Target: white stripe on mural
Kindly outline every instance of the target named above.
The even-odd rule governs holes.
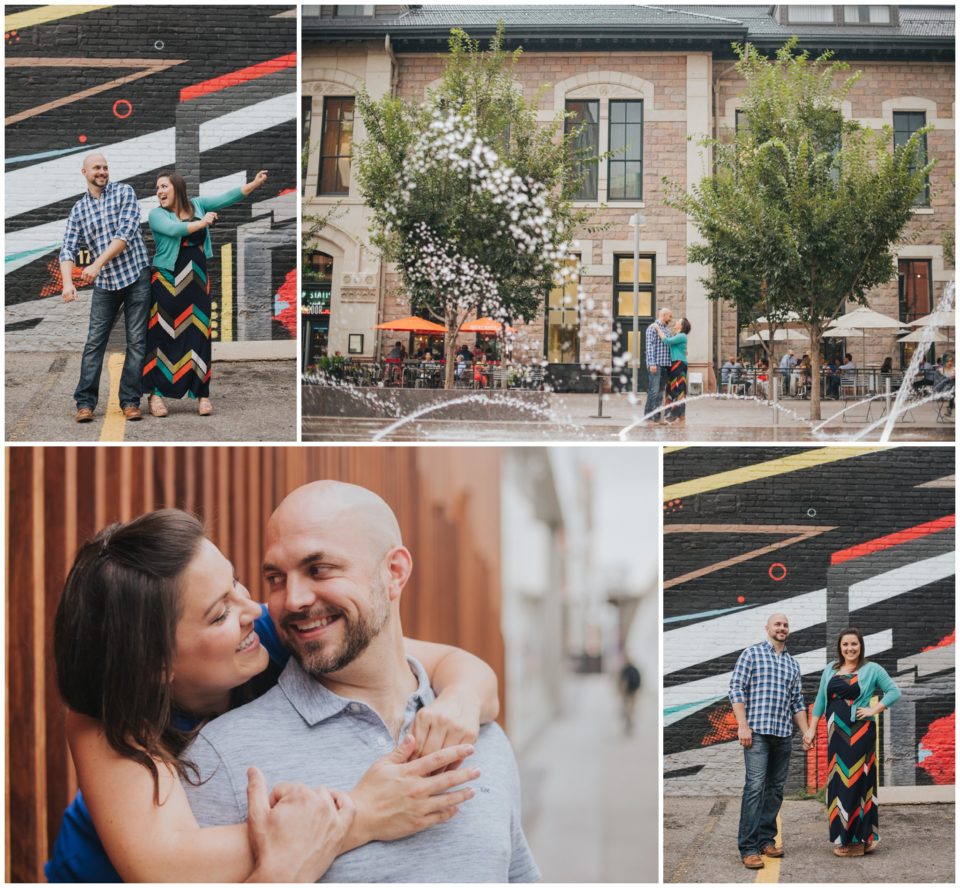
[[[5,219],[82,194],[85,187],[80,171],[80,157],[70,155],[8,172],[4,177],[6,197]],[[202,124],[200,128],[200,151],[206,151],[296,118],[297,110],[294,92],[234,111]],[[107,156],[113,181],[121,181],[175,163],[175,127],[169,128],[95,149]]]
[[[826,621],[826,589],[789,598],[744,613],[739,612],[681,627],[664,633],[664,670],[666,674],[738,651],[764,638],[763,627],[771,614],[786,612],[793,633]],[[950,552],[887,571],[850,586],[849,610],[853,612],[953,575],[955,571],[955,554]]]
[[[722,673],[664,689],[664,724],[669,725],[679,721],[716,701],[727,696],[731,671]],[[822,648],[795,655],[803,675],[821,672],[834,653]],[[870,656],[891,649],[893,645],[893,632],[891,628],[865,637],[865,646]],[[682,706],[686,708],[669,714],[668,709]]]
[[[41,251],[37,251],[5,263],[5,273],[9,273],[34,260],[45,253],[59,249],[62,242],[66,219],[56,221],[13,232],[8,232],[5,237],[5,255],[10,256],[29,251],[33,248],[45,248]],[[213,196],[243,185],[248,180],[245,170],[202,183],[200,187],[200,196],[205,197]],[[141,208],[141,223],[146,224],[149,212],[159,205],[155,194],[138,202]]]

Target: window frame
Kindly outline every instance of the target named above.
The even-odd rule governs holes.
[[[905,110],[894,110],[892,114],[893,132],[893,146],[895,150],[903,144],[898,145],[898,136],[907,131],[907,141],[916,132],[927,125],[927,111]],[[923,193],[914,204],[914,208],[930,208],[930,178],[929,173],[925,177],[925,185]],[[898,117],[913,116],[918,115],[922,120],[920,126],[907,130],[897,128]],[[922,138],[922,158],[919,165],[927,165],[929,158],[929,149],[927,137],[925,133]]]
[[[317,178],[317,196],[349,195],[351,183],[352,163],[353,128],[354,121],[356,96],[328,96],[324,98],[321,114],[321,133],[319,147],[319,160]],[[328,108],[332,102],[351,102],[350,154],[324,154],[324,146],[326,141],[329,121],[328,114]],[[324,178],[324,161],[332,162],[335,173],[339,163],[343,158],[347,158],[350,164],[344,190],[338,190],[326,191],[322,190]],[[336,121],[339,128],[337,142],[337,150],[342,149],[343,116]]]
[[[544,321],[543,354],[548,363],[562,366],[579,365],[580,361],[580,338],[582,317],[581,310],[580,289],[582,282],[582,255],[578,253],[570,253],[564,263],[573,265],[577,270],[576,288],[577,292],[577,301],[575,309],[564,308],[552,309],[550,303],[550,296],[556,289],[566,289],[554,287],[548,290],[544,305]],[[563,328],[567,326],[562,319],[563,313],[574,310],[576,311],[575,340],[574,358],[569,361],[550,361],[550,332],[551,326]],[[550,322],[550,314],[552,310],[561,312],[561,323],[553,326]]]
[[[570,113],[572,104],[596,104],[596,123],[586,123],[584,133],[592,129],[595,133],[594,144],[595,152],[593,156],[599,159],[600,153],[600,142],[601,102],[600,98],[566,98],[564,102],[564,109],[566,113]],[[587,176],[581,186],[581,191],[571,199],[575,202],[598,202],[600,190],[599,175],[599,162],[591,164],[594,171],[593,196],[584,196],[583,189],[590,183],[590,175]],[[566,135],[576,127],[584,125],[583,119],[578,115],[577,119],[565,118],[564,131]],[[582,169],[585,163],[577,167]]]
[[[608,124],[607,145],[610,155],[607,159],[607,169],[606,194],[608,203],[634,203],[643,201],[644,159],[644,132],[645,128],[644,111],[644,100],[633,98],[612,98],[608,100],[607,111]],[[639,163],[639,194],[614,197],[612,193],[612,170],[615,163],[624,165],[624,182],[627,182],[626,165],[632,163]],[[639,125],[640,129],[639,136],[639,159],[618,156],[613,156],[613,129],[614,125],[625,127],[624,143],[629,145],[628,126]],[[639,124],[635,122],[631,124],[627,119],[626,108],[623,123],[614,123],[612,109],[615,104],[627,105],[638,105],[640,110],[640,117]]]

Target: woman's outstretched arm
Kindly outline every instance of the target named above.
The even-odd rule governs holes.
[[[413,732],[417,738],[418,754],[424,755],[458,743],[472,743],[476,741],[480,725],[494,720],[499,712],[498,687],[496,673],[483,660],[456,647],[405,638],[406,652],[421,662],[428,673],[437,696],[435,702],[419,711],[413,726]]]
[[[214,882],[315,880],[323,874],[337,852],[354,816],[352,803],[341,807],[331,803],[324,790],[306,790],[273,798],[266,805],[254,801],[258,816],[249,833],[259,854],[256,868],[246,823],[229,826],[199,828],[177,775],[160,763],[160,805],[155,804],[153,778],[143,766],[117,753],[108,743],[97,721],[67,710],[67,735],[83,793],[98,835],[112,863],[124,881]],[[316,856],[318,849],[329,849],[329,855]]]

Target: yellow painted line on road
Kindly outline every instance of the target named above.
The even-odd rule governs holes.
[[[887,449],[881,446],[846,447],[839,445],[805,451],[780,458],[675,484],[664,488],[663,495],[664,501],[692,496],[698,494],[819,466],[838,461],[858,457]]]
[[[121,411],[119,399],[119,387],[125,353],[119,352],[109,354],[107,364],[109,385],[108,390],[108,398],[104,421],[100,436],[100,441],[120,441],[124,440],[126,421]]]
[[[84,5],[70,6],[64,5],[44,6],[36,9],[5,15],[5,32],[51,22],[97,10],[110,8],[112,5]]]
[[[782,858],[763,857],[765,865],[763,869],[758,871],[755,881],[757,883],[775,883],[779,882]],[[782,847],[782,823],[779,814],[777,820],[777,833],[774,840],[775,845]]]
[[[233,281],[232,244],[225,244],[222,249],[221,256],[221,290],[220,319],[220,342],[229,342],[234,341],[233,323]]]

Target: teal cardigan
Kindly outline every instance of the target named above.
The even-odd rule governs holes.
[[[882,666],[872,661],[861,665],[857,672],[861,693],[850,709],[853,718],[858,707],[869,707],[871,698],[878,687],[884,693],[880,702],[888,709],[900,698],[901,693],[894,682]],[[823,672],[813,710],[813,715],[818,718],[825,713],[827,705],[827,687],[831,679],[838,673],[831,663]]]
[[[671,361],[678,361],[687,362],[687,334],[681,332],[673,336],[669,336],[664,338],[663,342],[669,346],[670,356]]]
[[[187,229],[189,222],[181,220],[171,211],[158,207],[149,212],[149,224],[155,241],[156,252],[151,265],[172,272],[175,268],[181,240],[188,235]],[[194,221],[203,217],[206,213],[225,208],[243,199],[244,195],[241,188],[237,187],[225,193],[213,197],[203,198],[193,198],[191,202],[195,210]],[[205,230],[204,253],[207,258],[212,258],[213,254],[210,236],[209,227]]]

